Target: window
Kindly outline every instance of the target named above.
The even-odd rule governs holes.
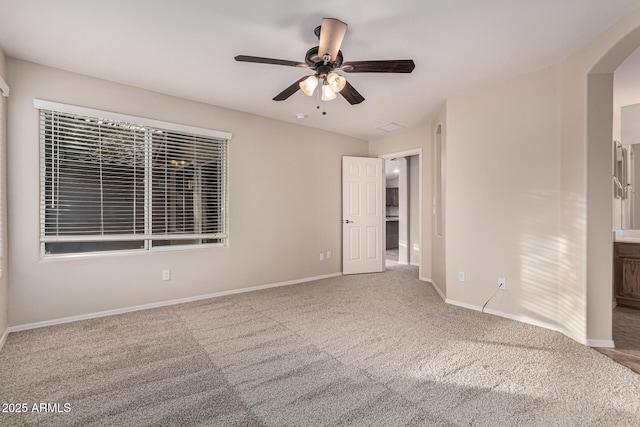
[[[41,194],[40,207],[42,252],[44,256],[126,250],[146,250],[204,245],[225,245],[227,237],[227,144],[231,134],[201,129],[36,100],[36,107],[40,109]]]

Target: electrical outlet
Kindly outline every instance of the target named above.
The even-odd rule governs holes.
[[[167,281],[171,280],[171,270],[163,270],[162,273],[162,279],[163,281]]]
[[[331,259],[332,257],[332,253],[331,251],[327,251],[326,254],[326,259]]]
[[[463,271],[459,272],[458,273],[458,281],[461,282],[465,282],[466,278],[465,272],[461,272]]]
[[[319,254],[319,259],[320,261],[324,261],[325,257],[324,259],[325,256],[323,252]]]
[[[506,290],[506,278],[498,278],[498,288],[502,290]]]

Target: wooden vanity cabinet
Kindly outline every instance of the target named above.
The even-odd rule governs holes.
[[[386,190],[386,206],[395,206],[395,207],[399,206],[399,189],[395,187],[387,187]]]
[[[618,305],[632,307],[640,309],[640,244],[620,242],[614,242],[614,293]]]
[[[386,223],[386,249],[393,249],[398,248],[399,244],[399,229],[398,225],[399,225],[397,220],[393,221],[389,220]]]

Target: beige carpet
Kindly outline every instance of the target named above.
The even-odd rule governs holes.
[[[311,426],[316,425],[542,425],[640,425],[640,376],[601,354],[555,332],[444,304],[429,284],[418,281],[416,267],[394,267],[385,274],[349,276],[11,334],[0,356],[0,398],[3,403],[27,403],[28,413],[0,413],[0,425],[76,426],[221,425]],[[59,403],[58,412],[33,413],[33,403]]]

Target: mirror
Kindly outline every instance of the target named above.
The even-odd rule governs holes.
[[[620,212],[622,229],[640,229],[640,193],[636,194],[635,189],[640,187],[640,173],[640,155],[635,155],[640,153],[640,103],[622,107],[621,122],[621,142],[615,142],[613,155],[614,163],[614,196],[621,200]]]

